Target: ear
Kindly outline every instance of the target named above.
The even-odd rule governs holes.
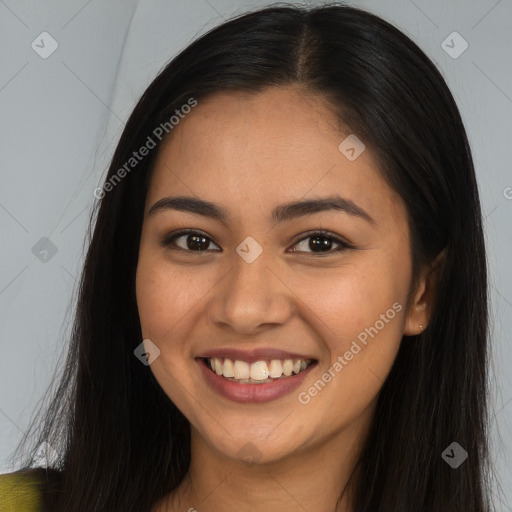
[[[446,247],[436,257],[431,264],[422,269],[419,280],[416,292],[407,312],[405,322],[404,335],[411,336],[419,334],[427,328],[436,294],[436,290],[440,275],[444,266],[446,255]]]

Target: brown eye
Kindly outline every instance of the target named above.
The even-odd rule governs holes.
[[[309,234],[309,236],[305,237],[295,244],[297,246],[303,244],[302,247],[310,250],[311,253],[321,254],[338,252],[352,247],[351,245],[327,232],[314,232]],[[292,252],[309,252],[309,251],[299,250],[294,249]],[[340,247],[333,249],[333,244]],[[309,243],[305,244],[308,239]]]
[[[164,247],[168,247],[174,250],[181,250],[187,252],[205,252],[212,243],[213,245],[212,239],[200,232],[192,230],[186,230],[164,237],[161,243]]]

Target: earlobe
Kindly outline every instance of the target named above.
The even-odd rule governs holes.
[[[413,336],[421,333],[424,328],[428,323],[428,302],[429,296],[428,275],[422,277],[414,298],[406,315],[406,320],[404,330],[404,335]]]
[[[437,286],[443,268],[446,255],[446,247],[437,255],[432,264],[423,269],[417,291],[406,315],[404,331],[404,335],[411,336],[417,335],[424,331],[428,324],[435,299]]]

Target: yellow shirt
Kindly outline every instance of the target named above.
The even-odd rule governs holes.
[[[41,507],[39,485],[39,480],[32,476],[20,473],[0,474],[0,512],[41,512]]]

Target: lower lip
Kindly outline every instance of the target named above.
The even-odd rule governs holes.
[[[253,402],[257,403],[266,402],[277,399],[290,393],[300,386],[312,368],[316,366],[317,362],[312,363],[304,370],[298,374],[283,379],[279,379],[269,383],[261,384],[244,384],[231,381],[210,370],[205,360],[198,357],[197,361],[206,380],[218,393],[226,398],[239,402]]]

